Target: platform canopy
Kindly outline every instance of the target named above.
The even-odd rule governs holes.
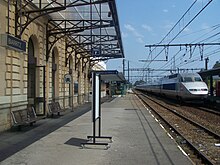
[[[100,75],[101,79],[101,80],[106,81],[113,81],[122,82],[126,82],[126,80],[124,76],[121,72],[119,72],[116,70],[94,70],[92,71],[91,72],[91,73],[94,72],[99,75]]]
[[[113,74],[105,75],[101,75],[101,80],[106,81],[113,81],[122,82],[126,82],[126,80],[124,76],[120,71],[118,74]]]
[[[71,45],[79,54],[92,57],[94,59],[98,59],[105,60],[113,58],[124,58],[124,54],[121,35],[116,5],[115,0],[50,0],[33,0],[32,3],[42,10],[42,13],[47,13],[50,19],[48,25],[48,31],[49,37],[57,38],[59,34],[59,36],[64,34],[73,40],[67,44]]]
[[[213,69],[201,71],[202,72],[198,72],[202,77],[215,76],[220,76],[220,68],[213,68]]]

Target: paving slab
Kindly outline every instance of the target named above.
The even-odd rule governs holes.
[[[116,98],[110,102],[105,102],[101,108],[102,112],[101,114],[102,128],[101,135],[106,136],[112,136],[113,140],[112,144],[108,139],[102,139],[97,142],[104,142],[109,143],[110,148],[106,149],[105,146],[88,146],[85,148],[81,148],[81,143],[87,142],[87,136],[92,134],[92,115],[90,111],[75,119],[69,122],[45,136],[36,141],[30,145],[17,152],[0,163],[2,165],[81,165],[149,165],[188,165],[192,164],[188,157],[183,154],[178,148],[176,143],[171,139],[168,136],[146,109],[137,97],[133,94],[128,94],[125,96]]]

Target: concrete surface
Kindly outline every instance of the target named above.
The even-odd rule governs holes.
[[[113,142],[108,144],[110,144],[110,148],[106,150],[105,146],[86,146],[89,148],[82,148],[80,143],[87,142],[87,135],[92,135],[91,111],[90,111],[75,119],[69,122],[45,136],[11,156],[1,162],[0,163],[2,165],[175,165],[189,165],[193,163],[178,149],[176,143],[167,136],[165,132],[152,117],[135,95],[131,94],[127,94],[126,96],[117,98],[109,102],[102,103],[102,136],[113,136]],[[106,139],[100,140],[98,142],[110,142]]]

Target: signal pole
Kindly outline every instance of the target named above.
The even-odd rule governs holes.
[[[128,62],[128,82],[130,82],[130,71],[129,64],[129,60]]]
[[[208,70],[208,66],[209,58],[207,58],[209,57],[205,58],[205,70]]]
[[[123,69],[123,75],[125,78],[125,60],[124,58],[122,63]]]

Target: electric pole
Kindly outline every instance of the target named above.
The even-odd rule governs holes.
[[[128,62],[128,82],[130,82],[130,73],[129,64],[129,60]]]
[[[123,69],[123,75],[125,78],[125,60],[124,58],[122,63]]]

